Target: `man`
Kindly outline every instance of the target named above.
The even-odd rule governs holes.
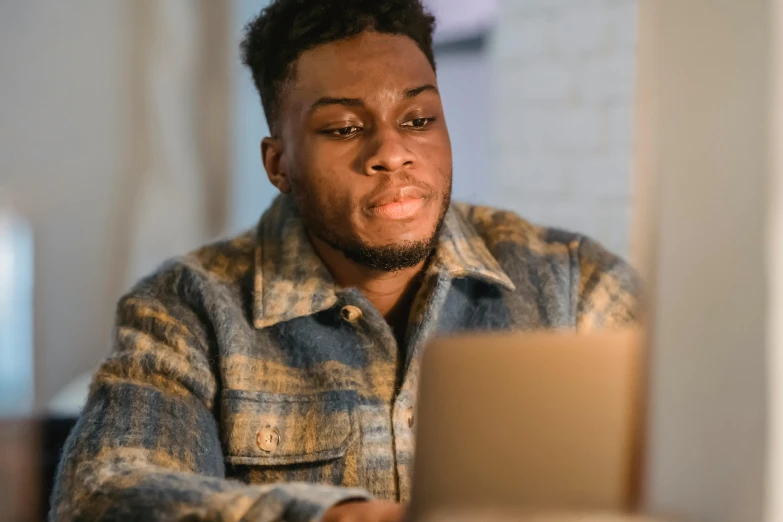
[[[54,497],[52,520],[399,520],[409,496],[418,365],[424,345],[433,335],[473,330],[585,329],[615,326],[634,320],[635,279],[625,264],[585,237],[536,227],[507,212],[450,203],[452,165],[449,137],[438,91],[431,41],[434,20],[416,0],[277,0],[248,26],[242,52],[259,90],[272,135],[260,145],[268,177],[281,193],[253,231],[171,261],[142,281],[118,305],[113,352],[96,373],[85,410],[66,447]]]

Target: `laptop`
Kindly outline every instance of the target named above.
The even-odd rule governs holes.
[[[434,340],[425,352],[422,363],[417,411],[417,442],[409,520],[416,522],[472,520],[516,520],[536,514],[531,520],[560,520],[569,513],[622,513],[634,504],[640,415],[641,333],[635,330],[617,330],[582,335],[556,332],[472,335]],[[579,514],[578,520],[591,520]]]

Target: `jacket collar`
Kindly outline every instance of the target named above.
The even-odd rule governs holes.
[[[255,256],[253,311],[253,325],[260,329],[281,322],[318,313],[334,306],[342,289],[337,285],[311,244],[292,198],[288,196],[278,196],[258,223]],[[512,290],[515,286],[488,250],[483,239],[466,219],[461,205],[453,205],[446,214],[432,262],[428,266],[427,275],[445,274],[450,278],[473,278]]]

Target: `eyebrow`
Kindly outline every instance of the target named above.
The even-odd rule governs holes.
[[[309,112],[313,112],[324,107],[336,105],[347,107],[364,107],[363,99],[357,98],[321,97],[311,105]],[[424,92],[432,92],[439,94],[438,88],[431,84],[427,84],[405,90],[403,93],[403,98],[408,99],[413,98]]]
[[[430,84],[426,84],[410,89],[406,90],[404,93],[404,97],[408,99],[415,97],[424,92],[434,92],[435,94],[439,94],[438,89],[434,85]]]
[[[311,113],[321,108],[334,105],[350,107],[361,107],[365,105],[362,100],[358,98],[345,98],[325,97],[321,97],[309,108]]]

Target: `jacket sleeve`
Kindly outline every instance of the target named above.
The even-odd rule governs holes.
[[[92,382],[88,402],[65,446],[52,498],[50,521],[100,520],[275,521],[318,521],[329,507],[344,500],[368,498],[368,494],[362,490],[294,483],[253,486],[226,479],[215,404],[217,383],[213,367],[217,354],[209,325],[195,309],[185,304],[180,276],[171,272],[144,281],[118,304],[112,352],[99,368]]]
[[[641,282],[635,270],[619,257],[611,253],[596,242],[588,238],[581,238],[576,254],[578,278],[576,282],[576,314],[577,330],[583,332],[597,329],[621,327],[636,324],[639,319],[639,304],[641,288]]]

